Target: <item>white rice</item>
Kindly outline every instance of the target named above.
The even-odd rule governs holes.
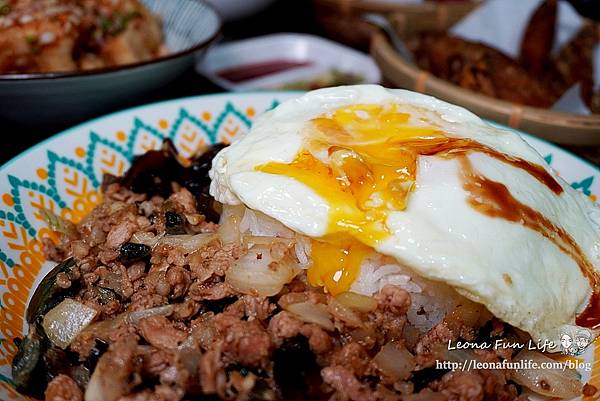
[[[410,276],[401,273],[401,268],[396,264],[387,263],[382,256],[375,254],[373,256],[366,258],[361,267],[359,275],[351,287],[351,291],[366,295],[373,295],[379,292],[384,286],[389,284],[396,285],[411,293],[417,293],[421,292],[421,288],[412,281]]]
[[[450,287],[443,283],[434,282],[417,275],[410,269],[401,265],[393,258],[376,253],[364,259],[358,276],[350,290],[365,295],[372,296],[380,292],[383,287],[389,284],[403,288],[411,295],[411,305],[407,313],[408,322],[412,328],[422,333],[427,331],[440,322],[463,298]],[[261,236],[287,238],[295,238],[295,254],[301,267],[305,269],[310,266],[311,243],[309,238],[296,233],[277,221],[259,212],[244,207],[244,211],[235,211],[241,215],[239,227],[240,233],[247,233],[254,236]]]
[[[443,283],[434,282],[415,274],[412,270],[397,263],[395,259],[378,254],[374,255],[365,259],[358,277],[352,286],[350,290],[366,295],[373,295],[379,292],[385,285],[390,284],[403,288],[411,295],[411,305],[407,313],[408,323],[422,333],[427,331],[437,324],[441,322],[447,313],[454,309],[457,304],[461,302],[462,297],[450,287]]]
[[[293,238],[295,234],[294,232],[276,220],[262,213],[253,211],[252,209],[245,208],[243,216],[240,222],[239,229],[241,233],[249,232],[255,236],[263,236],[285,238]]]

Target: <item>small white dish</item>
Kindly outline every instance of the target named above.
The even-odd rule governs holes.
[[[230,91],[241,91],[261,89],[279,89],[291,84],[303,81],[309,81],[333,70],[347,74],[358,75],[361,79],[359,83],[380,83],[381,75],[378,67],[369,55],[332,41],[315,36],[303,34],[283,33],[225,43],[212,47],[206,56],[197,66],[197,71],[218,85]],[[221,77],[219,72],[238,67],[250,66],[271,62],[282,61],[308,64],[281,71],[238,82],[234,82]]]

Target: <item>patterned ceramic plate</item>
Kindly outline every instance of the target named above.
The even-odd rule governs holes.
[[[102,200],[98,189],[104,172],[120,176],[128,167],[133,156],[158,146],[164,138],[171,138],[184,156],[191,156],[202,144],[220,141],[227,142],[247,130],[258,114],[297,94],[281,92],[212,95],[175,100],[131,109],[100,118],[58,134],[37,145],[0,167],[0,401],[23,399],[13,388],[10,373],[10,363],[16,351],[13,338],[22,336],[25,326],[23,317],[29,296],[36,284],[53,265],[44,261],[41,248],[41,238],[54,236],[44,225],[39,212],[41,208],[49,209],[74,222],[79,221]],[[595,200],[600,191],[600,170],[552,144],[523,134],[524,138],[544,156],[546,160],[570,184]],[[596,352],[591,346],[581,360],[593,364],[593,372],[582,371],[583,378],[600,388],[600,346]]]

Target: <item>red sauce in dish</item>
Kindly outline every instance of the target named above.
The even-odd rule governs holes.
[[[296,68],[308,66],[312,64],[311,62],[301,62],[292,60],[276,59],[262,62],[237,66],[218,71],[217,74],[220,78],[233,82],[240,82],[261,77],[272,74]]]

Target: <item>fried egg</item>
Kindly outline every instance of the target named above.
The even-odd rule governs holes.
[[[448,284],[465,297],[482,304],[497,317],[539,339],[556,339],[558,328],[569,323],[595,328],[599,322],[599,302],[600,230],[597,207],[586,196],[570,187],[548,167],[542,157],[514,132],[492,126],[466,110],[431,97],[404,90],[388,90],[379,86],[365,85],[316,90],[282,104],[258,118],[250,132],[219,153],[213,161],[211,193],[219,202],[232,205],[241,204],[270,216],[296,232],[311,237],[311,264],[307,273],[309,282],[333,294],[349,290],[360,273],[362,261],[374,252],[391,257],[424,278]]]

